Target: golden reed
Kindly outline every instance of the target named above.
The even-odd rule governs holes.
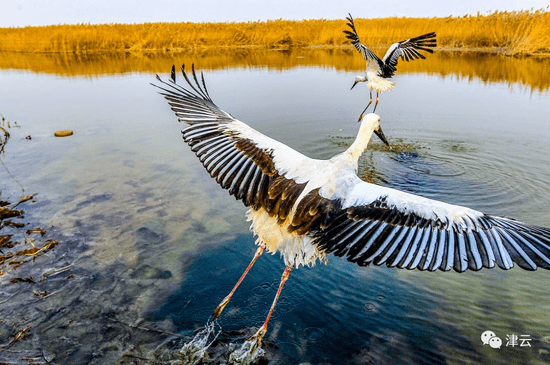
[[[333,47],[348,46],[348,42],[342,32],[345,27],[344,13],[341,20],[307,20],[299,21],[277,20],[262,22],[228,23],[168,23],[80,25],[61,25],[36,27],[0,28],[0,51],[12,52],[84,54],[141,51],[185,51],[209,48],[235,48],[239,47],[286,48],[312,46]],[[394,42],[431,31],[438,32],[438,49],[459,49],[464,50],[479,49],[495,51],[509,55],[529,55],[550,54],[550,12],[537,10],[533,11],[496,12],[485,15],[478,14],[474,16],[419,18],[397,17],[374,19],[356,18],[357,30],[364,43],[375,48],[389,45]]]

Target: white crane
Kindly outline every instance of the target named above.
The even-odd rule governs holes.
[[[377,92],[376,101],[373,112],[375,112],[379,99],[379,93],[393,90],[395,83],[388,80],[395,74],[399,56],[406,61],[417,59],[425,59],[425,56],[418,51],[434,52],[431,48],[436,47],[436,32],[429,33],[392,44],[388,49],[382,60],[366,46],[362,44],[357,33],[352,15],[350,13],[346,25],[350,27],[351,31],[345,30],[343,31],[355,47],[363,56],[366,62],[366,72],[365,76],[356,76],[355,81],[351,88],[352,89],[360,82],[367,82],[367,86],[370,91],[370,98],[369,102],[359,117],[359,122],[372,102],[372,92],[373,88]]]
[[[277,141],[262,134],[216,106],[208,94],[202,75],[200,83],[193,68],[194,84],[188,77],[182,65],[182,72],[189,86],[185,88],[175,83],[175,72],[173,67],[171,81],[158,80],[163,85],[157,85],[180,121],[190,125],[182,131],[184,140],[191,148],[211,176],[225,189],[248,207],[247,218],[252,221],[251,229],[257,237],[258,248],[251,262],[231,292],[213,312],[214,320],[220,315],[250,268],[263,252],[280,253],[286,265],[277,293],[264,324],[251,339],[259,345],[267,330],[267,325],[282,289],[292,269],[301,266],[313,266],[318,261],[325,262],[327,254],[334,253],[362,266],[371,264],[410,269],[464,272],[468,269],[494,268],[511,269],[515,263],[526,270],[550,269],[550,229],[533,226],[509,219],[492,216],[464,207],[445,203],[366,182],[357,177],[358,161],[374,132],[384,143],[388,143],[380,126],[380,117],[372,113],[366,115],[359,128],[357,138],[348,149],[328,160],[312,159]]]

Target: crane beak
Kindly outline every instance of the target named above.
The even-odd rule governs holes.
[[[379,126],[377,130],[374,130],[374,132],[381,140],[381,141],[389,147],[391,147],[390,146],[381,128]]]
[[[351,90],[357,85],[358,81],[355,81],[350,90]]]

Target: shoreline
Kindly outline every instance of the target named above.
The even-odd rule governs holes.
[[[180,54],[209,51],[219,49],[234,51],[242,50],[251,51],[261,51],[290,52],[298,50],[348,50],[353,53],[357,51],[350,45],[316,45],[294,46],[283,48],[264,45],[232,45],[230,46],[198,46],[183,48],[172,48],[166,49],[154,48],[150,48],[110,50],[98,50],[75,52],[49,51],[38,51],[6,50],[0,49],[0,53],[9,54],[25,54],[30,55],[34,54],[45,55],[63,55],[80,56],[134,54],[159,54],[163,53],[168,54]],[[550,51],[546,52],[526,53],[508,53],[506,48],[498,47],[438,47],[433,51],[438,52],[446,52],[450,53],[454,52],[467,53],[483,53],[499,55],[506,57],[512,57],[521,58],[525,57],[546,59],[550,57]],[[380,50],[385,51],[386,47],[369,47],[375,51]]]

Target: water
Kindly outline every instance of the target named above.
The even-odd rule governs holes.
[[[258,130],[315,158],[328,158],[344,149],[357,133],[357,118],[369,96],[364,84],[349,90],[362,65],[344,68],[345,60],[355,60],[355,53],[304,51],[293,53],[248,53],[216,63],[213,55],[96,58],[89,60],[43,58],[44,70],[30,61],[1,69],[0,112],[10,124],[10,136],[0,168],[0,200],[16,201],[27,194],[37,194],[34,200],[21,204],[29,228],[43,227],[49,232],[43,237],[60,241],[54,250],[0,276],[0,345],[8,345],[17,332],[31,326],[24,336],[0,353],[1,361],[17,363],[136,363],[181,361],[180,349],[202,330],[216,305],[227,295],[254,254],[255,246],[244,217],[245,208],[213,182],[181,139],[181,129],[162,97],[150,85],[156,72],[166,77],[172,62],[193,61],[200,70],[203,60],[206,82],[216,104]],[[484,270],[462,274],[406,271],[381,267],[359,268],[339,258],[329,257],[329,264],[292,271],[264,338],[265,361],[274,364],[383,364],[544,363],[550,361],[550,305],[546,296],[550,272]],[[361,160],[362,178],[422,195],[543,226],[550,226],[550,143],[548,61],[520,60],[478,55],[440,54],[436,61],[414,62],[400,66],[395,91],[382,94],[377,111],[394,151],[385,150],[377,140]],[[218,320],[221,332],[206,352],[210,363],[224,363],[263,323],[285,266],[278,256],[262,255]],[[483,346],[480,335],[490,329],[504,340],[501,350]],[[506,335],[530,335],[532,347],[506,346]],[[54,130],[73,129],[72,137],[54,138]],[[36,282],[12,284],[10,279],[30,277]]]

